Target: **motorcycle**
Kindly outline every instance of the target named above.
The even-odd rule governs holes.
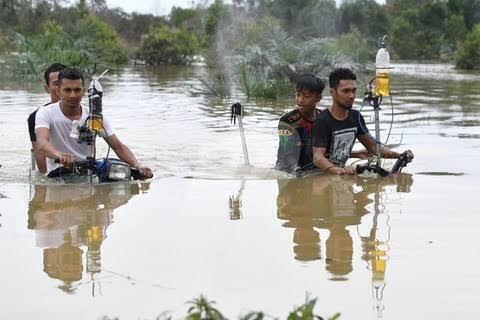
[[[47,176],[48,177],[67,182],[75,182],[87,179],[90,182],[104,183],[109,182],[127,181],[136,180],[144,180],[145,178],[139,169],[133,167],[121,160],[113,158],[97,159],[97,160],[92,157],[89,157],[84,160],[79,161],[75,161],[71,168],[63,167],[59,167],[51,171]],[[54,162],[59,163],[58,159]]]

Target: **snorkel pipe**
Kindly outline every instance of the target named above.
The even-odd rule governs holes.
[[[379,39],[379,48],[377,52],[375,64],[376,68],[376,77],[371,80],[368,85],[365,94],[364,103],[372,106],[374,110],[376,157],[376,164],[374,165],[369,163],[365,165],[358,165],[356,169],[359,174],[363,173],[365,171],[373,172],[383,177],[393,173],[400,173],[403,167],[405,167],[412,159],[405,154],[402,154],[396,162],[390,172],[382,168],[381,157],[381,152],[382,144],[380,138],[380,118],[379,111],[384,97],[390,96],[389,80],[390,62],[390,58],[385,42],[387,35],[386,35]]]
[[[246,166],[250,166],[245,136],[243,124],[244,109],[243,105],[238,102],[234,103],[231,107],[231,123],[235,124],[237,119],[238,119],[240,134],[241,135],[243,151],[245,163]]]
[[[104,130],[103,125],[102,102],[103,91],[99,79],[109,70],[107,69],[97,78],[95,74],[93,76],[88,89],[89,109],[89,117],[88,126],[89,130],[93,131],[97,134],[101,134]]]
[[[74,120],[72,124],[72,129],[70,137],[77,139],[78,143],[91,146],[91,150],[89,159],[96,159],[96,148],[95,144],[96,136],[100,134],[101,138],[106,136],[105,128],[103,124],[102,103],[103,90],[98,80],[109,70],[107,69],[97,78],[95,75],[96,66],[95,64],[94,72],[92,79],[88,88],[89,110],[88,118],[80,126],[78,120]],[[88,169],[88,175],[92,178],[93,171]]]
[[[93,74],[88,90],[89,108],[89,113],[85,122],[79,126],[75,126],[75,120],[70,137],[77,138],[80,144],[84,143],[88,145],[92,145],[94,149],[96,135],[106,136],[105,130],[103,125],[102,102],[103,91],[99,79],[109,70],[107,68],[98,78]],[[95,157],[94,151],[91,156]],[[78,128],[78,134],[76,131]]]

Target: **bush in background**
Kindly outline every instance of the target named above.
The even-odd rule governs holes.
[[[464,69],[475,69],[480,70],[480,24],[477,24],[473,29],[467,36],[463,44],[459,48],[456,59],[456,67]]]
[[[166,64],[183,65],[187,65],[193,62],[200,49],[199,42],[195,35],[184,29],[174,29],[166,26],[152,29],[149,33],[144,36],[142,40],[140,49],[137,53],[137,57],[142,60],[151,65],[161,65]]]

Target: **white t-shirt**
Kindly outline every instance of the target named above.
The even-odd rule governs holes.
[[[73,121],[66,117],[61,110],[59,102],[40,108],[36,114],[35,123],[35,130],[38,128],[46,128],[50,130],[50,141],[54,148],[63,153],[68,153],[73,155],[76,160],[84,160],[86,157],[91,156],[91,146],[84,143],[80,144],[76,138],[70,137],[73,125]],[[82,114],[77,126],[80,126],[84,124],[88,116],[88,107],[82,105]],[[47,158],[47,173],[60,166],[54,162],[54,159]],[[103,124],[107,136],[113,135],[114,133],[108,121],[104,117]]]

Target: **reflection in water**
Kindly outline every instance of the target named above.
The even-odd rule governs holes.
[[[387,213],[383,211],[382,194],[388,194],[386,187],[391,185],[396,186],[396,192],[404,193],[409,192],[413,181],[412,176],[407,174],[398,174],[383,178],[369,178],[357,176],[347,177],[318,176],[305,179],[278,180],[279,193],[277,199],[277,215],[279,219],[287,221],[283,225],[288,228],[294,228],[294,234],[293,238],[295,259],[302,261],[309,261],[322,259],[322,255],[320,233],[315,229],[325,229],[329,231],[329,235],[325,242],[326,250],[325,255],[326,269],[332,276],[332,280],[347,280],[347,275],[352,272],[353,240],[347,226],[360,225],[362,216],[369,213],[373,204],[373,219],[371,228],[366,236],[360,236],[362,247],[362,258],[367,262],[372,273],[372,284],[376,301],[376,307],[380,316],[383,309],[381,302],[385,285],[385,275],[388,256],[388,243],[390,231]]]
[[[92,283],[92,295],[95,295],[96,274],[101,273],[101,246],[106,237],[106,229],[113,221],[113,210],[125,204],[135,195],[142,191],[148,190],[149,184],[142,184],[117,183],[113,184],[97,185],[87,184],[67,185],[63,184],[55,185],[35,185],[34,195],[29,204],[28,215],[28,228],[35,231],[37,246],[43,248],[43,264],[44,272],[51,278],[61,280],[63,284],[58,287],[67,293],[73,293],[82,278],[84,269],[83,252],[82,247],[86,247],[85,260],[85,271],[89,276]]]
[[[230,220],[239,220],[243,218],[241,210],[242,205],[242,201],[241,198],[245,187],[246,181],[245,179],[242,179],[240,188],[237,193],[236,195],[231,195],[229,198],[229,216]]]

